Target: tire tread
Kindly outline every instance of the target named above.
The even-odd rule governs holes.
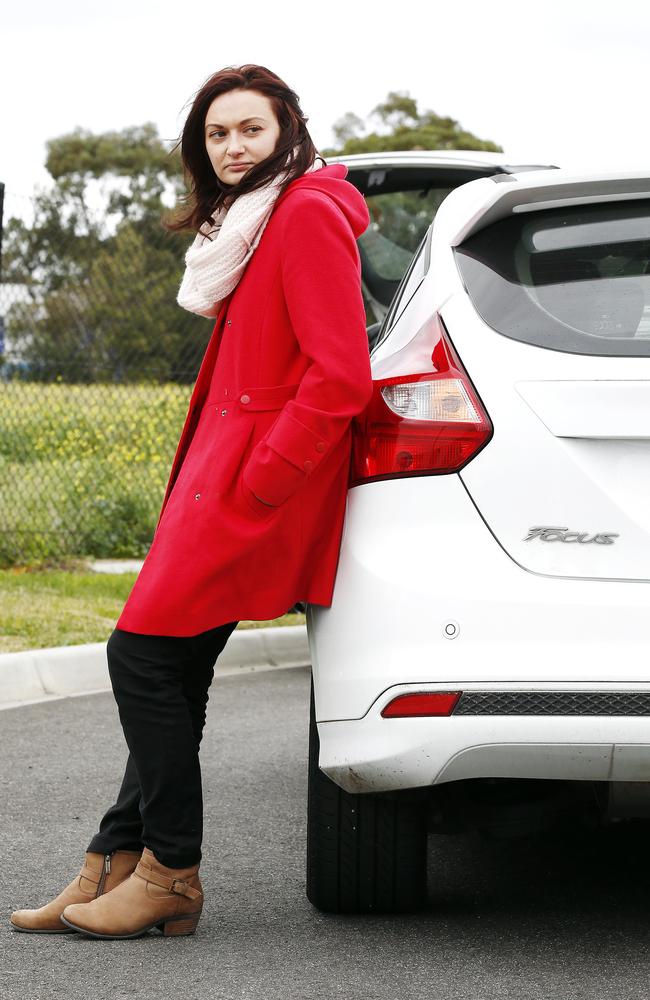
[[[426,804],[423,790],[388,793],[353,794],[345,791],[319,769],[319,742],[315,715],[313,680],[310,701],[306,892],[311,903],[321,911],[335,913],[411,912],[423,906],[426,900]]]

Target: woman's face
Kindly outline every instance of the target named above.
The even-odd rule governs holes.
[[[270,100],[266,95],[254,90],[234,89],[218,96],[212,102],[205,117],[205,144],[207,153],[216,175],[225,184],[236,185],[252,166],[269,157],[275,150],[281,131]]]

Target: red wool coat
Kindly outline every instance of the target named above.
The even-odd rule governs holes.
[[[259,244],[234,291],[223,301],[194,387],[150,550],[116,624],[120,629],[147,634],[190,636],[230,621],[274,619],[300,601],[331,606],[344,520],[351,451],[352,420],[365,409],[373,390],[356,240],[370,222],[365,199],[346,178],[347,167],[334,163],[296,178],[275,204]]]

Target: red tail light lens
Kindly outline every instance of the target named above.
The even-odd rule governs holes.
[[[399,718],[423,716],[428,717],[450,716],[462,692],[419,692],[412,694],[408,693],[397,696],[385,706],[381,713],[383,718]]]
[[[353,422],[353,443],[350,486],[370,480],[421,474],[440,474],[457,472],[487,443],[493,432],[491,421],[451,344],[440,316],[435,314],[404,349],[385,361],[383,366],[407,372],[420,369],[416,374],[392,375],[375,379],[373,396],[362,416]]]

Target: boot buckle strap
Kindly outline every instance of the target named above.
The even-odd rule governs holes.
[[[170,891],[177,894],[184,896],[193,900],[197,900],[201,898],[202,894],[199,890],[195,889],[186,882],[178,879],[173,879],[171,882]]]
[[[185,896],[191,899],[200,899],[201,893],[186,882],[180,879],[171,878],[159,873],[148,867],[139,863],[136,868],[135,874],[146,881],[152,883],[173,893]]]
[[[177,894],[187,896],[191,898],[192,893],[196,893],[196,896],[200,895],[196,891],[183,880],[173,879],[170,887],[170,891]]]

